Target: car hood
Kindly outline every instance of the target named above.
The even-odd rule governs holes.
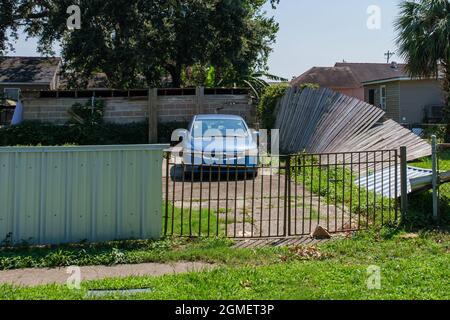
[[[211,151],[227,153],[241,152],[249,150],[257,149],[257,145],[251,137],[243,138],[236,138],[233,137],[229,138],[205,138],[189,139],[183,144],[183,148],[193,151],[200,152]]]

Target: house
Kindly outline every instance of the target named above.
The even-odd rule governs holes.
[[[444,98],[441,84],[438,79],[428,78],[424,79],[412,78],[408,76],[400,76],[392,78],[380,79],[363,83],[365,94],[365,101],[372,104],[380,107],[386,111],[386,117],[403,124],[409,125],[425,123],[441,123],[443,116],[443,104]]]
[[[61,64],[61,58],[29,57],[8,57],[4,56],[0,58],[0,94],[10,99],[17,100],[22,90],[54,90],[58,88],[59,82],[59,76]]]
[[[300,85],[308,83],[312,83],[317,84],[323,87],[331,89],[337,92],[363,100],[364,98],[364,91],[361,83],[355,76],[349,67],[314,67],[309,70],[291,82],[292,85]]]
[[[314,67],[292,81],[293,86],[305,83],[315,83],[341,93],[360,99],[377,106],[386,111],[386,117],[404,124],[414,124],[426,122],[438,122],[442,120],[443,94],[440,82],[437,78],[418,79],[412,78],[408,75],[405,64],[399,64],[394,62],[390,64],[382,63],[336,63],[334,67]]]

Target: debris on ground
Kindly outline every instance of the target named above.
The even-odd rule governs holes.
[[[309,246],[296,246],[288,249],[288,254],[280,258],[284,262],[291,260],[319,260],[325,257],[326,257],[317,247]]]
[[[315,230],[311,235],[311,236],[313,239],[322,240],[327,239],[331,239],[332,236],[331,235],[326,229],[320,226],[317,226]]]
[[[407,233],[409,234],[404,234],[399,237],[402,239],[408,240],[412,239],[416,239],[420,237],[419,236],[418,234],[411,233]]]

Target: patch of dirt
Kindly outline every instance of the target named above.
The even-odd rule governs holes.
[[[307,261],[312,260],[319,260],[323,259],[327,257],[326,254],[322,253],[321,250],[316,247],[306,246],[296,246],[288,249],[288,254],[280,258],[284,262],[292,260],[303,260]]]

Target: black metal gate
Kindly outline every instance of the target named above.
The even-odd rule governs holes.
[[[256,168],[237,165],[215,166],[200,165],[194,171],[173,154],[167,152],[165,164],[163,183],[164,205],[163,229],[165,236],[202,237],[258,238],[300,236],[311,234],[319,224],[331,233],[354,231],[367,228],[371,225],[381,225],[397,220],[400,177],[398,154],[397,150],[383,150],[346,153],[312,154],[303,154],[283,156],[261,156],[259,164]]]

